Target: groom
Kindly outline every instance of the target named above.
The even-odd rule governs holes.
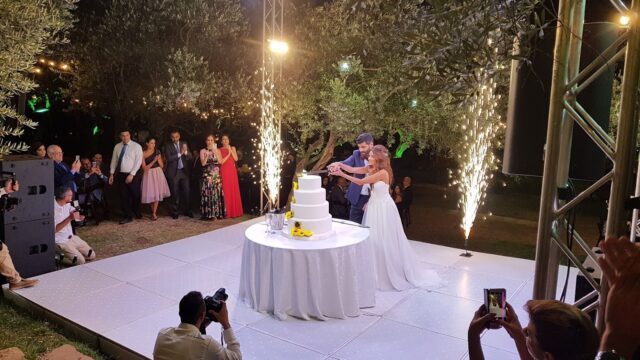
[[[352,182],[349,187],[345,197],[350,201],[350,207],[349,220],[358,223],[362,223],[364,212],[364,207],[368,200],[370,195],[370,186],[367,184],[363,186],[359,186]],[[374,145],[372,135],[368,133],[362,133],[355,139],[359,150],[355,150],[351,156],[340,163],[342,163],[352,167],[364,167],[368,166],[368,156]],[[329,170],[331,171],[338,167],[338,163],[333,163],[329,165]],[[364,178],[366,174],[354,174],[355,177],[360,178]]]

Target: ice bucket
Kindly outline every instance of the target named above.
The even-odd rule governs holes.
[[[285,214],[283,213],[278,213],[274,211],[271,211],[266,214],[266,220],[268,225],[271,230],[282,230],[284,226],[285,218]]]

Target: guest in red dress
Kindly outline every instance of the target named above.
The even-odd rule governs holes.
[[[222,184],[226,209],[227,213],[226,218],[233,218],[243,216],[242,202],[239,187],[237,168],[235,164],[238,158],[235,146],[230,146],[230,141],[229,136],[225,134],[221,137],[222,147],[219,149],[221,154],[221,168]]]

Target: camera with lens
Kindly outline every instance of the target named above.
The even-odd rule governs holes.
[[[214,317],[208,314],[209,310],[212,310],[216,313],[220,311],[223,305],[223,301],[226,301],[228,298],[228,294],[226,294],[225,288],[219,288],[213,296],[207,296],[204,298],[205,306],[206,317],[211,321],[218,322]]]
[[[7,193],[0,196],[0,212],[9,211],[13,210],[15,207],[21,203],[21,199],[16,197],[12,197]],[[7,182],[10,181],[12,182],[12,187],[15,180],[15,173],[11,172],[0,172],[0,181],[1,187],[4,187]]]

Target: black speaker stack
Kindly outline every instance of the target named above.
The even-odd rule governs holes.
[[[54,199],[54,165],[51,159],[42,159],[29,155],[6,156],[0,163],[0,170],[5,173],[13,173],[20,186],[18,192],[13,192],[10,196],[21,200],[12,210],[4,211],[0,217],[0,236],[9,248],[11,257],[15,267],[22,277],[28,278],[55,270],[55,248]]]

